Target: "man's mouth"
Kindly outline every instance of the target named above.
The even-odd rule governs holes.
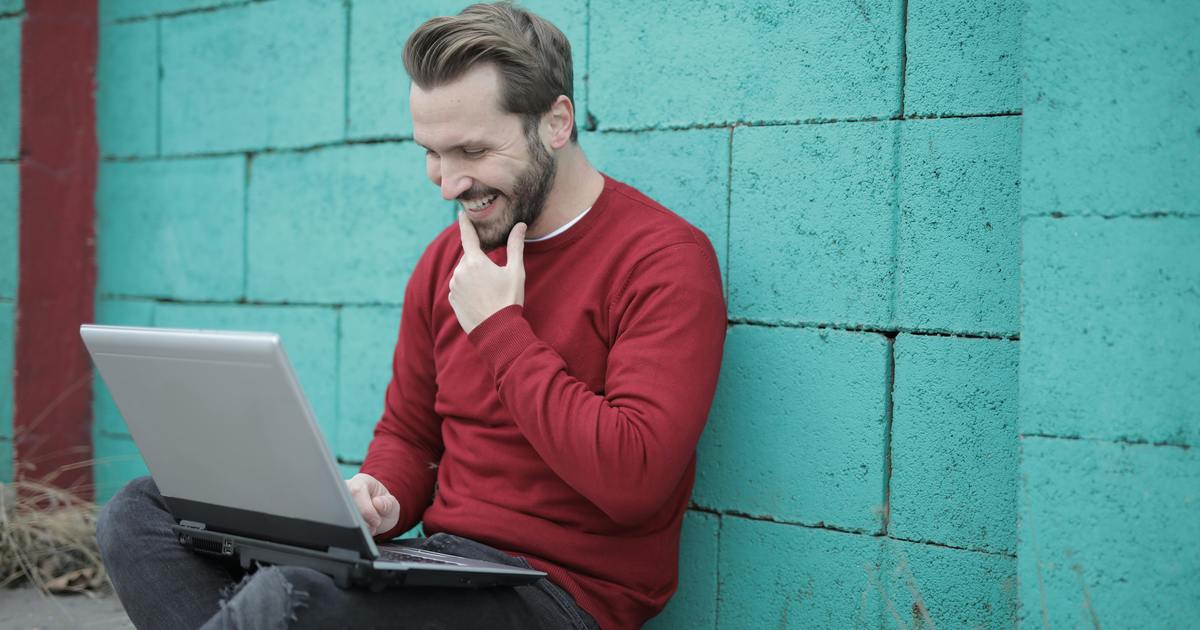
[[[468,201],[466,200],[462,201],[462,204],[465,210],[469,212],[476,213],[482,212],[490,208],[490,207],[499,196],[496,194],[492,194],[478,199]]]

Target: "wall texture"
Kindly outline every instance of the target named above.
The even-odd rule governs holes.
[[[725,271],[731,329],[717,399],[702,444],[693,508],[685,519],[681,587],[653,628],[862,627],[1037,627],[1050,601],[1053,625],[1076,625],[1079,591],[1113,598],[1088,610],[1106,620],[1168,606],[1193,615],[1200,596],[1178,576],[1200,569],[1196,556],[1176,553],[1198,508],[1196,443],[1197,223],[1195,92],[1195,71],[1197,9],[1180,0],[1128,17],[1106,2],[1092,16],[1081,1],[1034,10],[1024,31],[1022,0],[743,0],[715,3],[572,0],[528,2],[563,29],[574,45],[581,144],[599,168],[646,191],[709,233]],[[361,458],[381,405],[405,278],[424,245],[453,215],[423,176],[421,153],[411,142],[400,46],[421,20],[462,8],[454,2],[333,1],[103,0],[97,108],[103,160],[98,193],[99,318],[102,322],[279,331],[329,441],[349,474]],[[144,468],[111,400],[96,384],[97,494],[103,499]],[[1153,572],[1112,542],[1142,531],[1150,556],[1177,572]],[[1092,31],[1110,19],[1122,25],[1120,45]],[[1117,517],[1108,530],[1088,530],[1090,522]],[[1136,577],[1165,587],[1120,585]],[[1079,572],[1063,556],[1088,558]],[[1088,501],[1101,488],[1112,502]]]
[[[0,482],[12,481],[13,475],[13,365],[15,304],[18,281],[20,89],[21,20],[23,16],[23,0],[0,0],[0,372],[3,376],[0,380]]]
[[[1184,0],[1144,3],[1102,2],[1032,3],[1026,22],[1025,142],[1022,162],[1023,304],[1020,397],[1021,470],[1019,560],[1023,627],[1189,627],[1200,615],[1200,549],[1196,536],[1200,505],[1200,306],[1200,5]]]

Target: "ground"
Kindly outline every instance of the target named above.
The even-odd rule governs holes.
[[[132,630],[133,626],[128,619],[115,595],[98,596],[76,595],[46,596],[36,589],[27,586],[14,589],[0,588],[0,630],[54,630],[97,629]]]

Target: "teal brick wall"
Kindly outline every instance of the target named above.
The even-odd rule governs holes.
[[[1184,0],[1132,4],[1107,0],[1099,2],[1032,3],[1025,22],[1024,121],[1021,167],[1022,293],[1019,423],[1021,437],[1018,547],[1022,627],[1188,627],[1200,616],[1200,551],[1194,534],[1200,515],[1200,393],[1200,176],[1200,63],[1200,5]]]
[[[19,143],[21,22],[23,15],[23,0],[0,0],[0,483],[13,480],[13,354],[15,338],[15,306],[18,282],[19,222]]]
[[[1180,537],[1196,514],[1197,356],[1200,330],[1196,132],[1198,11],[1183,0],[1136,8],[1111,1],[1046,3],[903,0],[741,0],[712,3],[571,0],[528,4],[560,25],[574,44],[580,142],[597,167],[657,197],[709,234],[725,272],[730,320],[725,362],[708,428],[701,441],[693,506],[684,519],[680,590],[652,628],[895,628],[1089,625],[1090,616],[1141,626],[1155,604],[1186,620],[1200,595],[1179,577],[1200,567]],[[412,143],[400,49],[410,30],[426,18],[462,8],[446,0],[103,1],[97,104],[103,161],[98,202],[100,280],[98,320],[114,323],[278,330],[344,472],[353,473],[380,412],[405,280],[422,248],[453,214],[424,177],[420,151]],[[97,382],[95,426],[101,501],[144,468],[111,400]],[[1138,536],[1140,557],[1115,543]]]

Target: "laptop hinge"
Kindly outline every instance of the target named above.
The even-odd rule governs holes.
[[[185,520],[181,520],[179,523],[180,526],[185,528],[197,530],[206,530],[206,524],[193,521]]]
[[[348,561],[358,561],[362,556],[357,552],[348,549],[330,546],[328,549],[328,553],[333,556]]]

